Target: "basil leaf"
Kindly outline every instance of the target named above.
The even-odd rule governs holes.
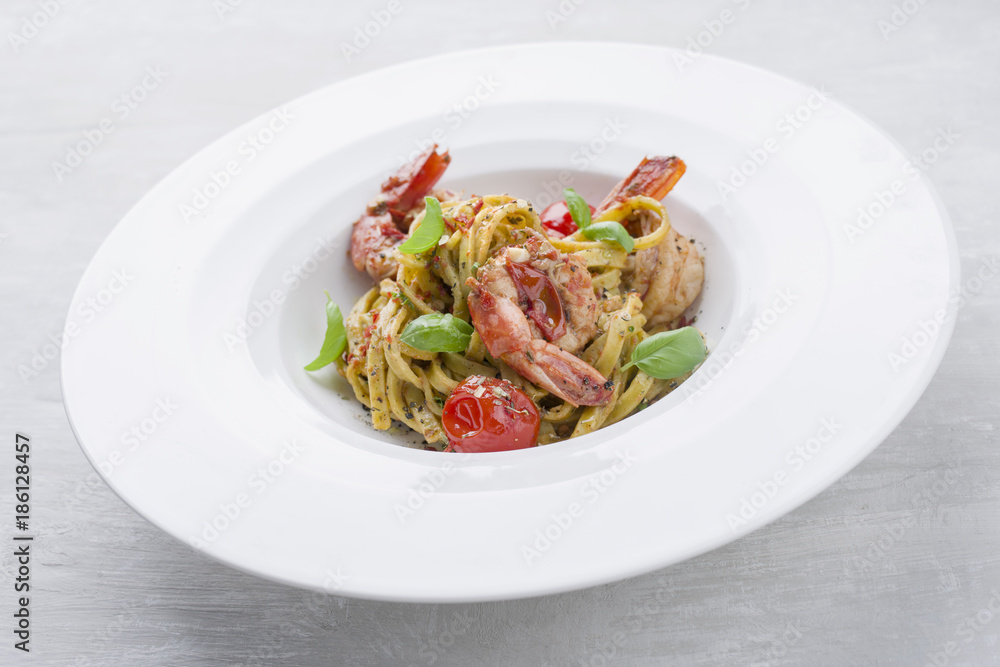
[[[701,335],[694,327],[687,326],[676,330],[656,334],[645,339],[634,348],[631,361],[622,368],[622,371],[634,365],[647,375],[659,379],[672,379],[688,373],[695,368],[705,359],[706,353],[705,345]]]
[[[632,252],[634,248],[634,240],[624,227],[620,223],[613,221],[607,221],[592,223],[590,208],[586,201],[571,188],[565,188],[564,197],[572,218],[577,227],[582,230],[585,237],[591,240],[597,240],[613,242],[618,244],[627,252]]]
[[[450,314],[442,313],[435,313],[422,316],[411,321],[406,327],[399,338],[403,343],[422,351],[459,353],[467,350],[474,328],[470,324]]]
[[[402,252],[408,254],[416,254],[427,251],[437,245],[444,233],[445,228],[439,201],[435,197],[427,196],[425,200],[425,210],[424,217],[415,231],[411,235],[398,249]]]
[[[591,240],[600,240],[613,242],[618,244],[627,252],[632,252],[635,245],[634,240],[628,232],[620,223],[613,221],[601,221],[593,224],[583,229],[584,236]]]
[[[566,188],[564,191],[564,197],[572,218],[577,227],[581,229],[585,229],[589,227],[591,222],[591,215],[590,208],[586,201],[571,188]]]
[[[338,306],[327,293],[328,301],[326,305],[327,329],[321,350],[316,359],[303,368],[308,371],[314,371],[324,367],[337,360],[343,353],[347,345],[347,337],[342,314]]]

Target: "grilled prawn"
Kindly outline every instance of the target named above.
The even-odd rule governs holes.
[[[394,258],[394,251],[402,242],[413,219],[424,207],[423,197],[428,194],[443,174],[451,160],[447,151],[439,154],[435,143],[413,161],[402,167],[382,184],[380,193],[369,202],[363,215],[353,226],[350,252],[352,261],[356,269],[367,272],[375,282],[395,275],[398,266]]]
[[[597,327],[597,301],[587,266],[577,255],[560,253],[540,235],[533,234],[523,246],[510,246],[500,249],[467,283],[473,288],[468,298],[469,310],[475,327],[491,355],[506,362],[523,377],[555,395],[575,405],[606,405],[612,398],[612,383],[594,368],[575,355],[595,336]]]
[[[662,242],[655,247],[636,252],[631,269],[623,274],[623,280],[627,288],[637,290],[643,302],[643,312],[650,327],[669,324],[677,320],[699,295],[704,279],[704,261],[692,241],[671,229]],[[658,200],[663,199],[685,172],[686,166],[680,158],[658,156],[643,159],[633,172],[617,185],[594,211],[595,219],[612,207],[630,197],[644,195]],[[629,223],[633,235],[638,236],[648,233],[657,222],[643,215]]]

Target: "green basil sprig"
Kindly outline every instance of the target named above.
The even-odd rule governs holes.
[[[658,333],[643,340],[634,348],[631,361],[621,368],[624,370],[634,365],[647,375],[659,379],[672,379],[683,375],[691,371],[704,361],[706,354],[705,342],[696,328],[688,326],[676,330]]]
[[[592,224],[582,231],[584,235],[591,240],[597,240],[610,241],[618,244],[627,252],[632,252],[635,244],[633,238],[621,224],[615,221],[603,221]]]
[[[444,233],[445,228],[440,203],[437,199],[428,195],[425,199],[425,211],[424,216],[420,224],[407,240],[399,247],[400,251],[406,254],[416,254],[427,251],[437,245]]]
[[[402,342],[416,349],[431,352],[446,352],[457,353],[464,352],[468,347],[474,328],[468,323],[450,314],[442,313],[435,313],[421,316],[415,319],[408,324],[400,336]]]
[[[321,350],[316,359],[303,368],[308,371],[314,371],[333,363],[344,351],[347,345],[347,337],[342,314],[337,304],[332,299],[327,292],[328,301],[326,305],[327,329]]]
[[[584,198],[577,194],[573,188],[566,188],[564,191],[564,198],[573,220],[579,229],[585,229],[590,226],[592,218],[590,208]]]
[[[586,201],[571,188],[565,188],[564,197],[574,223],[582,230],[585,237],[591,240],[609,241],[618,244],[627,252],[632,252],[634,248],[634,240],[624,227],[617,221],[604,221],[592,223],[590,209]]]

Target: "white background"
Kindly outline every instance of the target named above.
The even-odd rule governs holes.
[[[342,47],[389,2],[325,3],[246,0],[232,8],[210,0],[135,3],[7,0],[0,11],[0,285],[5,322],[0,336],[0,408],[5,438],[0,535],[10,545],[14,431],[32,436],[33,546],[31,655],[12,649],[12,555],[2,549],[2,662],[48,664],[348,664],[697,664],[924,665],[935,653],[939,664],[984,665],[999,661],[1000,609],[1000,550],[996,421],[998,403],[997,310],[1000,280],[987,280],[971,291],[939,374],[903,424],[858,468],[807,505],[747,538],[691,561],[618,584],[538,599],[470,605],[410,605],[322,597],[257,579],[210,561],[143,521],[93,476],[62,412],[57,359],[29,378],[17,372],[61,330],[75,285],[104,236],[143,194],[190,155],[234,127],[296,96],[381,66],[464,48],[545,40],[608,40],[685,47],[701,33],[706,52],[751,63],[820,87],[885,128],[911,154],[929,147],[940,130],[950,128],[959,138],[927,171],[953,217],[966,281],[1000,251],[995,222],[1000,139],[997,123],[1000,12],[992,2],[847,1],[829,5],[772,1],[688,3],[514,1],[490,5],[407,1],[366,47],[346,58]],[[58,179],[52,166],[105,117],[115,126],[80,166]],[[148,66],[169,74],[123,119],[114,103],[140,83]],[[715,37],[705,28],[727,8],[735,19]],[[403,103],[385,90],[385,105]]]

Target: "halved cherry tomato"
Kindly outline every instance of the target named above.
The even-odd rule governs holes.
[[[574,221],[565,201],[557,201],[546,208],[541,215],[541,221],[543,226],[549,230],[556,233],[559,238],[571,235],[576,232],[578,228]],[[594,207],[590,205],[591,215],[595,211]]]
[[[527,395],[508,381],[481,376],[471,376],[459,384],[451,393],[444,406],[442,416],[443,427],[449,441],[449,449],[459,452],[470,453],[504,451],[536,446],[540,420],[538,409]]]

